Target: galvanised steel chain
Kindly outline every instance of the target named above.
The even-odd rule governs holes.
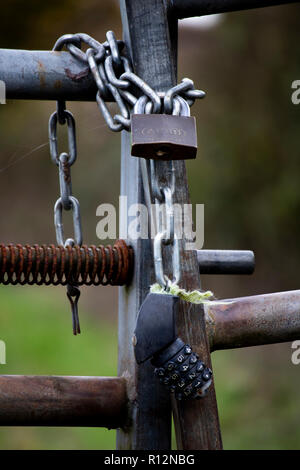
[[[51,114],[49,121],[49,136],[50,152],[53,163],[57,165],[59,169],[60,196],[57,200],[54,207],[54,221],[56,233],[56,237],[58,245],[70,249],[75,245],[82,246],[82,233],[79,201],[72,195],[71,168],[77,157],[75,121],[71,112],[65,109],[65,102],[58,102],[56,111]],[[80,328],[78,312],[78,302],[80,295],[80,290],[76,282],[67,283],[67,296],[70,302],[72,311],[73,335],[80,334]],[[68,152],[63,152],[59,153],[58,149],[57,134],[57,128],[58,124],[63,125],[67,122],[68,136]],[[65,240],[62,219],[63,210],[67,211],[72,210],[73,214],[73,224],[75,241],[72,237]]]
[[[188,116],[190,115],[190,107],[196,99],[205,98],[205,92],[195,89],[193,81],[187,78],[183,79],[181,83],[171,88],[167,92],[157,93],[147,83],[134,73],[130,62],[124,53],[124,42],[116,40],[113,31],[107,31],[106,36],[107,41],[102,44],[85,33],[67,34],[58,39],[53,50],[60,50],[65,46],[74,57],[83,62],[88,64],[97,86],[96,101],[109,128],[115,132],[125,130],[130,132],[131,126],[130,116],[132,112],[137,114],[150,113],[156,114],[161,113]],[[141,158],[141,165],[145,194],[148,210],[152,213],[151,201],[154,196],[158,214],[160,210],[159,206],[165,202],[169,229],[167,234],[161,223],[157,224],[159,228],[154,241],[154,252],[156,276],[158,282],[165,287],[167,282],[163,272],[161,253],[163,244],[173,245],[174,280],[179,281],[179,249],[174,230],[174,212],[173,207],[174,179],[174,169],[172,161],[170,163],[172,178],[171,188],[165,186],[160,189],[156,176],[155,167],[157,163],[151,160],[151,188],[149,184],[149,177],[148,166],[145,160]],[[110,112],[105,101],[105,97],[110,97],[118,106],[119,112],[113,116]],[[85,53],[81,48],[83,43],[88,47]]]
[[[162,250],[164,244],[172,246],[173,252],[172,256],[173,270],[173,277],[172,282],[179,283],[180,276],[179,243],[175,233],[175,222],[173,198],[175,187],[175,170],[173,160],[167,162],[170,182],[170,186],[166,185],[160,185],[156,175],[157,165],[161,162],[151,159],[148,164],[146,160],[141,158],[141,171],[146,203],[150,217],[150,223],[154,224],[155,236],[153,246],[153,250],[155,274],[157,283],[167,290],[171,280],[164,274]],[[182,97],[175,97],[172,114],[177,115],[189,116],[189,107]],[[150,108],[146,109],[147,103],[147,96],[142,96],[137,102],[133,111],[136,114],[150,113]],[[155,214],[153,214],[152,207],[152,198],[155,202]],[[159,94],[160,97],[164,95]]]
[[[85,33],[67,34],[59,38],[52,49],[58,51],[65,47],[74,57],[88,65],[97,86],[96,102],[109,128],[114,132],[131,130],[131,113],[140,114],[146,113],[157,114],[161,113],[186,116],[190,116],[190,107],[196,99],[204,98],[205,92],[195,89],[193,81],[187,78],[183,79],[181,83],[164,92],[158,93],[151,88],[147,83],[134,73],[131,63],[124,53],[124,42],[116,40],[113,31],[107,31],[105,43],[99,42]],[[162,245],[171,245],[173,249],[173,281],[177,283],[180,277],[179,252],[179,244],[175,234],[173,198],[175,187],[175,177],[173,161],[169,161],[172,184],[161,187],[156,176],[156,168],[157,162],[150,160],[150,176],[147,162],[141,158],[141,166],[145,196],[149,212],[152,216],[152,199],[155,199],[157,232],[154,241],[154,259],[156,278],[158,283],[167,289],[170,280],[164,275],[162,259]],[[56,212],[59,217],[63,208],[68,211],[72,207],[74,211],[74,229],[76,233],[76,213],[80,208],[71,195],[71,188],[70,183],[65,183],[63,168],[69,168],[74,161],[72,150],[73,122],[66,111],[69,134],[69,155],[63,153],[59,158],[61,189],[61,197],[57,203]],[[55,123],[52,128],[56,128],[57,118],[61,124],[64,120],[64,107],[61,103],[53,119]],[[115,116],[111,114],[106,103],[108,98],[117,104],[119,111]],[[162,226],[161,207],[165,206],[165,219],[167,227]],[[57,164],[57,147],[53,144],[53,158]],[[87,46],[86,52],[82,50],[82,45]]]
[[[190,107],[196,99],[204,98],[205,92],[195,89],[193,81],[187,78],[183,79],[181,83],[171,88],[160,97],[147,83],[134,73],[130,62],[124,53],[124,42],[116,39],[113,31],[107,31],[106,36],[107,42],[101,43],[84,33],[70,34],[64,35],[57,40],[53,49],[59,51],[65,46],[74,57],[88,65],[95,80],[97,87],[96,101],[110,129],[116,132],[123,130],[131,131],[130,115],[138,99],[142,96],[147,96],[146,110],[152,113],[163,113],[172,114],[174,107],[179,105],[174,98],[180,96],[186,100]],[[105,101],[107,96],[119,106],[119,113],[112,116]],[[89,47],[85,52],[80,48],[84,44]]]

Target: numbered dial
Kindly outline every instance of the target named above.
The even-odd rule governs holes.
[[[212,371],[204,365],[197,354],[193,352],[191,347],[183,342],[179,337],[175,342],[160,354],[153,357],[151,362],[156,367],[154,373],[164,385],[168,387],[171,392],[175,394],[176,399],[180,400],[192,398],[200,398],[204,396],[212,381]]]

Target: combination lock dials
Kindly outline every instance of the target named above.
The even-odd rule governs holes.
[[[204,396],[212,381],[212,372],[199,358],[189,345],[184,343],[177,335],[175,321],[179,298],[172,295],[157,294],[149,293],[141,307],[138,315],[135,333],[134,347],[136,360],[138,364],[142,363],[151,358],[151,363],[155,366],[154,373],[158,378],[175,396],[179,400],[194,398],[200,398]]]

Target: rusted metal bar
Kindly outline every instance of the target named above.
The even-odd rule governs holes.
[[[84,101],[95,101],[96,94],[97,90],[95,82],[87,64],[84,64],[72,56],[69,52],[37,51],[33,51],[6,49],[0,49],[0,79],[5,83],[6,89],[6,99],[13,99],[63,100]],[[104,99],[109,100],[108,96]]]
[[[1,375],[0,380],[0,426],[76,426],[117,428],[125,425],[127,400],[126,385],[125,379],[114,377],[83,377],[61,376],[19,376]]]
[[[170,10],[175,17],[179,19],[196,16],[208,15],[213,14],[258,8],[280,5],[291,3],[299,3],[299,0],[169,0],[169,4]]]
[[[79,285],[122,285],[130,283],[133,269],[133,251],[131,247],[126,245],[125,240],[118,240],[114,246],[109,245],[105,246],[99,245],[67,247],[51,245],[28,245],[12,244],[6,245],[0,244],[0,283],[4,284],[39,285],[65,285],[70,282],[74,282]],[[252,274],[254,270],[254,255],[252,251],[226,250],[197,250],[197,258],[201,274]]]
[[[123,285],[130,282],[133,265],[133,250],[127,246],[124,240],[118,240],[113,247],[110,245],[97,247],[93,245],[89,247],[85,245],[72,247],[68,246],[42,245],[6,245],[0,244],[0,283],[4,284],[55,285],[65,285],[69,283],[75,283],[79,285]]]
[[[206,326],[210,343],[211,351],[261,345],[291,341],[295,340],[300,338],[300,290],[290,291],[253,296],[215,301],[206,303],[204,307],[206,319]]]
[[[199,265],[200,274],[253,274],[255,267],[255,257],[253,251],[243,250],[203,250],[197,250],[197,258]]]

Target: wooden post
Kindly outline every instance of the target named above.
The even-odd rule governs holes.
[[[118,432],[117,449],[170,449],[170,396],[153,376],[153,367],[147,363],[137,368],[133,355],[132,336],[139,307],[154,280],[153,265],[150,240],[131,241],[135,252],[135,269],[133,281],[130,287],[120,289],[119,315],[119,375],[123,375],[127,378],[129,386],[128,394],[131,405],[130,412],[132,423],[129,428]],[[164,0],[121,0],[121,8],[125,42],[132,57],[134,71],[157,91],[164,91],[176,84],[177,22],[169,23],[168,14]],[[201,401],[193,401],[185,403],[173,402],[173,409],[178,449],[221,449],[221,440],[214,387],[212,386],[207,397]],[[191,344],[210,367],[210,352],[205,330],[204,314],[202,307],[181,302],[178,324],[179,333],[183,339]],[[128,205],[143,202],[142,182],[139,167],[139,159],[130,156],[130,135],[124,131],[122,139],[122,161],[121,194],[128,196]],[[182,280],[181,285],[188,289],[200,288],[199,272],[196,253],[192,251],[184,251],[182,245],[181,252]],[[184,161],[175,162],[176,181],[175,204],[189,204],[189,195]],[[157,174],[162,180],[169,177],[165,161],[160,163]],[[127,221],[127,215],[123,210],[120,223],[123,228]],[[170,262],[166,261],[166,269],[171,270]]]
[[[131,426],[117,432],[117,449],[143,449],[148,450],[155,449],[166,450],[171,448],[171,406],[169,393],[163,389],[153,375],[153,367],[148,362],[137,368],[134,356],[132,338],[138,310],[148,291],[150,283],[153,279],[153,266],[150,240],[127,240],[133,245],[135,264],[133,280],[130,286],[120,289],[119,300],[119,375],[125,376],[128,382],[128,392],[130,404],[129,412],[131,420]],[[131,137],[129,133],[123,131],[122,136],[121,176],[121,195],[127,197],[127,207],[133,204],[144,203],[143,190],[138,158],[131,157]],[[137,55],[135,51],[135,43],[139,43],[139,47],[145,50],[147,47],[140,45],[143,34],[142,29],[132,33],[132,24],[134,17],[132,11],[136,9],[139,2],[128,2],[121,0],[121,9],[124,33],[124,37],[128,50],[132,52],[133,63]],[[126,227],[128,223],[127,209],[125,206],[121,212],[120,228],[126,232]],[[142,68],[148,61],[139,62],[135,69],[138,74],[143,76]],[[152,82],[155,70],[148,76]],[[148,11],[147,1],[142,3]],[[150,1],[150,10],[155,7]]]

